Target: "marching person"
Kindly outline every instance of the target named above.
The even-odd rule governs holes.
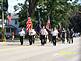
[[[51,29],[46,29],[48,33],[48,38],[49,42],[53,42],[52,41]]]
[[[72,28],[70,31],[70,39],[72,42],[73,44],[73,34],[74,32]]]
[[[55,28],[57,27],[53,28],[51,32],[52,36],[52,41],[53,45],[57,46],[56,45],[56,38],[58,35],[58,30]]]
[[[61,36],[62,42],[63,43],[65,43],[65,32],[66,32],[64,28],[62,28]]]
[[[58,40],[61,40],[61,28],[59,28],[58,31]]]
[[[23,37],[25,36],[25,32],[23,27],[19,33],[20,35],[20,42],[22,46],[23,44]]]
[[[66,31],[66,36],[67,42],[71,43],[70,42],[70,39],[69,41],[70,35],[70,30],[68,28]]]
[[[48,34],[47,29],[46,31],[45,27],[44,25],[40,32],[40,36],[41,44],[42,45],[46,44],[46,40],[47,42],[46,38]]]
[[[29,28],[29,42],[31,46],[33,42],[34,45],[35,39],[35,34],[36,34],[35,30],[31,28],[30,30]]]

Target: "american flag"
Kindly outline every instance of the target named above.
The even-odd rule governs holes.
[[[30,18],[31,17],[28,17],[28,21],[26,23],[26,30],[28,33],[29,29],[33,28],[32,27],[32,22]]]
[[[50,30],[51,27],[50,20],[49,18],[46,25],[46,29],[49,30]]]

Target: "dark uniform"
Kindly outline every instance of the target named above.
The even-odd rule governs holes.
[[[70,39],[73,44],[73,33],[74,33],[72,29],[70,31]]]
[[[50,30],[48,33],[48,36],[49,42],[52,42],[52,35]]]
[[[65,43],[65,30],[63,29],[61,33],[62,44],[63,43]]]
[[[66,36],[67,42],[71,43],[70,42],[69,37],[70,39],[70,32],[68,28],[66,32]]]
[[[56,36],[58,36],[58,30],[55,29],[55,30],[51,32],[52,36],[52,41],[54,46],[55,45],[56,47]]]
[[[23,38],[25,35],[25,31],[23,29],[19,32],[20,36],[20,42],[22,46],[23,44]]]
[[[33,42],[33,45],[35,41],[34,37],[36,33],[34,30],[35,29],[31,29],[30,31],[29,29],[29,42],[31,46]]]

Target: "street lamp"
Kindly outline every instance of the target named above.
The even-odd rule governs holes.
[[[39,36],[40,29],[41,31],[41,26],[40,15],[40,10],[41,6],[37,5],[36,10],[38,14],[37,13],[38,17],[37,15],[38,18],[36,27],[36,31]]]
[[[42,7],[42,12],[47,12],[47,8],[44,4]]]
[[[40,10],[41,6],[37,5],[38,14],[39,18],[39,22],[40,20]]]
[[[41,18],[42,16],[42,20],[48,20],[47,19],[47,5],[46,7],[43,3],[41,11],[42,9],[41,13],[42,12]],[[43,24],[45,24],[44,21],[43,22]]]
[[[26,2],[27,8],[27,19],[29,15],[28,9],[29,7],[29,1]]]
[[[29,2],[27,0],[26,4],[29,5]]]

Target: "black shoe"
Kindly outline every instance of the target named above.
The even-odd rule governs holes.
[[[44,44],[41,44],[41,46],[44,46]]]
[[[22,43],[21,45],[23,45]]]
[[[53,44],[53,46],[56,46],[56,44]]]

